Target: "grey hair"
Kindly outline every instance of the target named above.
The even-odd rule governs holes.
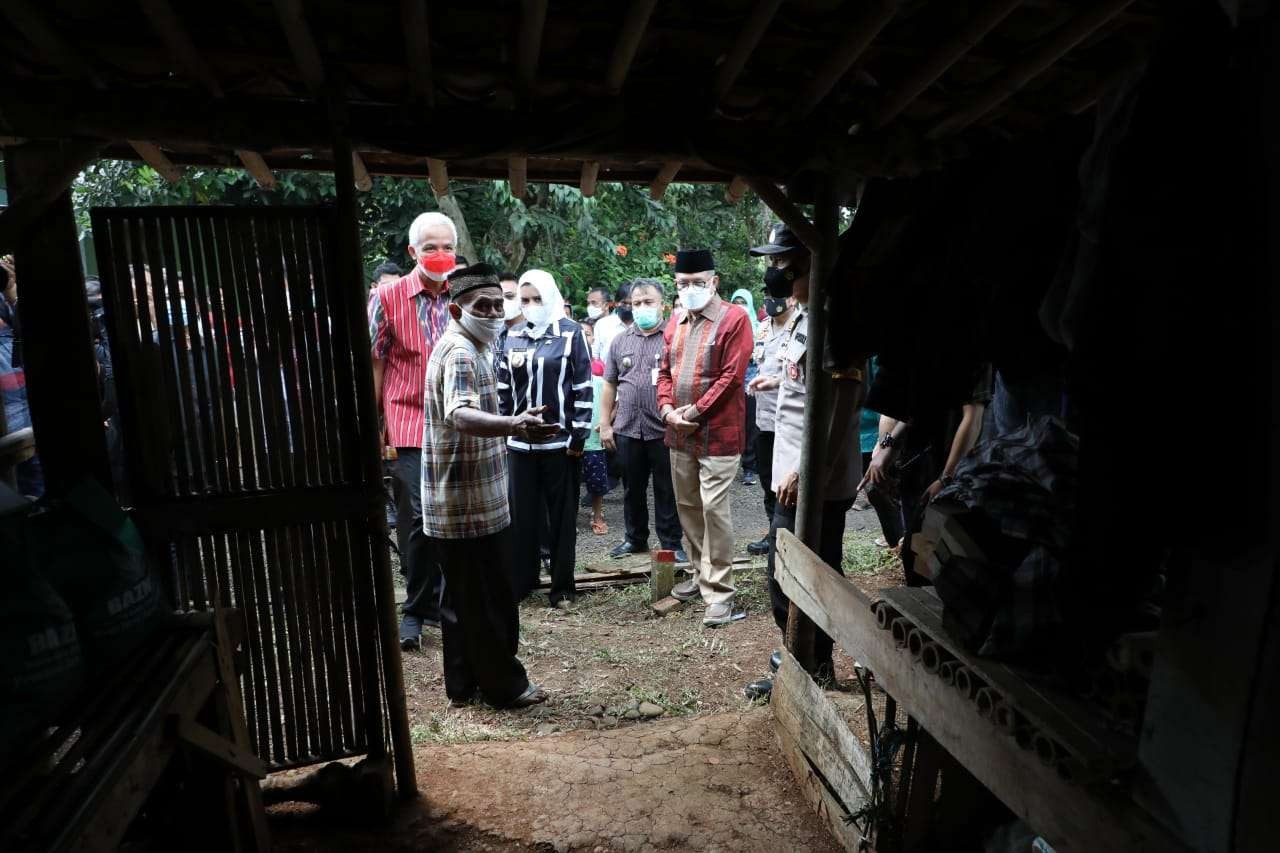
[[[408,232],[409,244],[417,249],[421,240],[423,232],[430,227],[441,225],[447,226],[452,235],[452,239],[456,246],[458,235],[456,225],[447,215],[434,211],[421,214],[412,221]]]

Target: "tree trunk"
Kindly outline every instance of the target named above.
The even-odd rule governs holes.
[[[456,252],[462,255],[472,264],[480,263],[482,259],[476,253],[462,209],[454,196],[450,192],[443,195],[436,194],[435,198],[440,211],[450,218],[454,223],[457,230],[457,243],[455,247]]]

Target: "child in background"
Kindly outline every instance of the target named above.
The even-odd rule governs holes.
[[[599,431],[603,385],[604,364],[599,358],[592,358],[593,400],[591,422],[591,431],[584,446],[582,460],[582,478],[591,501],[593,514],[591,529],[594,535],[601,536],[608,534],[608,526],[603,517],[603,497],[609,490],[606,455],[601,442]],[[582,326],[589,352],[594,350],[594,320],[583,320]]]

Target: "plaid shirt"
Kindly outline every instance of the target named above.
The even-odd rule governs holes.
[[[692,403],[698,410],[699,428],[687,437],[667,427],[666,446],[697,456],[740,456],[745,444],[745,420],[746,400],[743,385],[746,364],[752,353],[753,337],[750,321],[745,312],[714,295],[700,314],[682,311],[673,316],[664,331],[666,346],[659,367],[657,402],[660,410],[665,406],[679,407]]]
[[[664,438],[665,429],[658,415],[657,390],[657,378],[665,342],[664,335],[658,331],[644,336],[634,324],[611,341],[605,365],[604,380],[616,386],[616,403],[612,426],[618,434],[646,441]]]
[[[499,413],[495,374],[488,349],[479,352],[457,323],[451,321],[435,346],[426,367],[424,430],[421,437],[422,453],[421,493],[424,532],[431,537],[445,539],[477,538],[500,531],[509,525],[506,449],[502,438],[466,435],[456,430],[453,417],[458,408],[469,407],[491,414]]]
[[[423,392],[427,362],[449,319],[448,309],[449,295],[446,289],[432,297],[415,269],[397,281],[377,287],[368,305],[369,331],[373,358],[385,361],[382,389],[382,403],[388,442],[393,447],[416,447],[423,434]]]

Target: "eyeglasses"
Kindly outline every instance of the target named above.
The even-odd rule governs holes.
[[[689,279],[691,280],[676,281],[676,288],[679,290],[683,290],[690,286],[697,287],[710,287],[710,280],[705,280]]]

